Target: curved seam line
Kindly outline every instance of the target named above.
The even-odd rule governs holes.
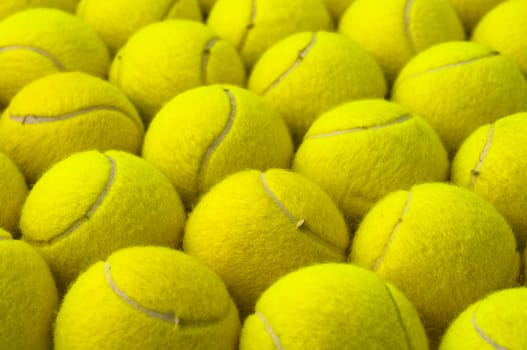
[[[238,50],[240,53],[243,49],[245,45],[248,38],[249,32],[254,28],[255,24],[256,14],[257,16],[256,10],[257,12],[256,0],[252,0],[251,14],[249,22],[247,25],[241,38],[238,46]]]
[[[270,84],[267,88],[263,90],[262,95],[266,95],[269,91],[275,87],[294,71],[301,63],[305,59],[307,55],[316,43],[316,32],[312,38],[308,45],[299,52],[296,59],[291,66]]]
[[[403,123],[413,117],[409,114],[405,115],[400,117],[396,119],[383,124],[370,126],[362,126],[349,129],[342,130],[338,130],[331,132],[318,134],[308,135],[304,139],[317,139],[337,136],[354,133],[362,131],[371,130],[376,130]]]
[[[53,244],[58,241],[63,239],[70,235],[74,232],[84,223],[90,220],[95,212],[101,205],[104,200],[107,196],[113,184],[115,178],[116,168],[116,164],[113,158],[107,155],[105,155],[110,164],[110,172],[107,181],[103,190],[96,199],[95,201],[88,210],[82,217],[78,219],[67,229],[63,232],[55,236],[48,240],[25,240],[27,241],[36,244],[44,245],[49,244]]]
[[[403,319],[400,310],[394,297],[389,288],[386,284],[384,284],[392,303],[393,304],[398,318],[404,334],[408,349],[411,350],[413,349],[411,345],[410,337],[407,329],[403,321]]]
[[[201,179],[203,176],[203,172],[211,157],[214,151],[218,148],[221,143],[227,136],[232,128],[237,112],[237,105],[236,100],[234,96],[230,90],[224,88],[224,91],[227,96],[229,100],[230,106],[230,112],[229,117],[225,126],[220,134],[208,148],[205,153],[199,165],[198,170],[198,179]],[[198,183],[198,187],[201,182],[200,180]],[[199,193],[199,187],[198,190]]]
[[[477,307],[473,310],[472,317],[472,324],[474,329],[483,340],[497,350],[506,350],[508,349],[502,346],[497,343],[491,338],[481,329],[477,323],[476,319],[476,315]]]
[[[170,14],[175,6],[179,3],[180,3],[180,0],[172,0],[169,4],[168,8],[165,10],[164,15],[160,18],[164,19],[167,19]]]
[[[416,51],[414,42],[413,41],[411,34],[410,27],[410,20],[411,22],[410,14],[413,3],[413,0],[407,0],[404,17],[405,19],[405,30],[408,42],[409,42],[411,48],[414,52]]]
[[[391,246],[396,235],[399,230],[402,223],[406,216],[411,204],[412,198],[412,192],[409,192],[407,201],[405,206],[397,222],[394,227],[388,240],[385,245],[381,254],[376,260],[372,268],[373,271],[377,271],[382,263],[387,252]]]
[[[471,181],[470,188],[473,189],[477,180],[481,173],[481,170],[485,160],[488,155],[490,148],[492,144],[493,136],[495,129],[495,125],[491,123],[486,143],[480,155],[478,162],[475,167],[471,170],[471,174],[472,176]]]
[[[64,66],[58,59],[48,52],[47,51],[37,47],[26,45],[12,45],[8,46],[0,47],[0,53],[8,51],[17,50],[26,50],[33,51],[33,52],[45,57],[51,61],[59,71],[65,71],[65,67]]]
[[[280,340],[276,333],[275,333],[273,329],[266,318],[262,313],[258,312],[254,313],[260,320],[263,324],[266,331],[268,333],[272,340],[277,350],[283,350]]]
[[[203,84],[208,84],[207,79],[207,69],[211,54],[211,51],[213,47],[220,39],[213,37],[206,43],[203,51],[202,58],[202,65],[201,69],[202,79]]]

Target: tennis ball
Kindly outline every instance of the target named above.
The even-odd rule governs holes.
[[[527,349],[527,340],[525,336],[527,329],[527,288],[522,287],[504,290],[492,294],[473,304],[459,315],[449,328],[442,340],[440,350],[450,350],[461,349],[465,350],[520,349]]]
[[[392,99],[416,113],[428,121],[441,137],[449,153],[453,155],[466,137],[481,125],[493,122],[502,117],[527,109],[527,84],[521,72],[512,61],[489,48],[480,44],[468,42],[451,42],[437,45],[415,56],[402,70],[392,91]]]
[[[123,46],[131,35],[141,28],[151,23],[167,19],[181,18],[185,18],[198,21],[202,21],[202,14],[197,0],[180,0],[176,1],[170,0],[144,0],[134,1],[132,5],[128,0],[81,0],[77,9],[77,15],[97,31],[98,33],[112,52],[116,52],[119,48]]]
[[[185,214],[179,198],[168,179],[156,169],[144,160],[124,152],[110,151],[102,153],[95,150],[76,154],[54,165],[35,185],[31,191],[22,210],[20,225],[23,239],[33,245],[49,264],[57,282],[60,291],[64,291],[69,284],[84,268],[121,248],[136,245],[158,245],[174,247],[179,245],[185,219]]]
[[[448,0],[421,0],[417,1],[399,0],[355,0],[342,17],[339,27],[339,31],[353,39],[374,56],[382,68],[389,82],[393,82],[401,69],[415,54],[438,43],[465,39],[463,27]]]
[[[0,229],[0,296],[0,325],[0,349],[30,350],[47,350],[52,348],[52,324],[58,303],[57,290],[48,267],[44,261],[34,249],[26,243],[18,240],[13,240],[9,233]]]
[[[106,76],[109,65],[109,55],[106,47],[95,31],[76,16],[54,9],[39,8],[19,12],[5,19],[0,22],[0,106],[6,106],[16,93],[31,81],[53,73],[65,71],[80,71],[101,77]]]
[[[229,44],[217,38],[212,30],[200,23],[192,21],[176,20],[170,20],[149,25],[135,33],[117,55],[111,67],[110,80],[124,91],[138,109],[147,125],[163,105],[176,95],[186,90],[203,85],[221,83],[233,84],[243,86],[246,78],[243,64],[236,50]]]
[[[18,226],[21,210],[28,193],[28,189],[23,176],[15,165],[5,154],[0,152],[0,227],[14,234],[18,234]]]
[[[375,61],[365,50],[343,35],[326,32],[306,32],[293,35],[276,44],[265,53],[255,66],[250,78],[249,85],[250,89],[265,98],[280,112],[288,125],[296,142],[300,141],[302,137],[313,122],[320,114],[338,105],[351,100],[369,98],[383,98],[387,91],[386,82],[381,70]]]
[[[525,160],[527,156],[527,113],[520,113],[500,119],[492,124],[488,124],[477,129],[463,144],[454,158],[451,175],[452,183],[471,189],[492,203],[508,221],[515,233],[520,249],[524,248],[527,238],[527,219],[525,215],[527,208],[527,184],[524,184],[524,175],[527,171],[527,164]]]
[[[50,75],[30,83],[15,96],[0,119],[0,150],[6,153],[18,166],[29,182],[33,183],[54,163],[76,152],[94,149],[104,150],[119,149],[138,154],[141,146],[144,130],[141,119],[132,104],[118,88],[103,80],[80,72],[70,72]]]
[[[527,25],[525,21],[527,14],[527,3],[522,0],[518,1],[507,1],[497,6],[491,11],[480,21],[473,34],[472,40],[481,43],[489,45],[504,55],[512,59],[519,67],[526,76],[527,74]]]
[[[310,128],[296,154],[293,165],[294,171],[303,175],[317,183],[335,200],[351,227],[355,227],[371,207],[388,193],[401,189],[408,189],[416,183],[445,181],[448,177],[449,163],[446,151],[435,131],[424,120],[398,105],[382,100],[362,100],[344,104],[329,111],[318,118]],[[328,173],[327,169],[340,169],[337,171]]]
[[[410,191],[397,191],[387,196],[376,204],[364,219],[354,237],[350,257],[351,262],[374,271],[400,289],[414,304],[422,317],[424,325],[432,339],[436,338],[460,312],[472,303],[493,291],[513,286],[519,275],[519,259],[513,232],[505,220],[491,204],[469,190],[446,184],[431,183],[413,186]]]
[[[340,19],[345,12],[346,10],[355,0],[324,0],[324,2],[329,11],[333,17],[333,18],[337,20]]]
[[[333,30],[333,21],[322,0],[246,0],[242,1],[236,0],[218,0],[210,13],[207,24],[221,37],[237,48],[247,67],[251,68],[259,58],[267,49],[280,40],[298,32],[324,30]]]
[[[49,7],[61,9],[65,11],[73,12],[77,5],[77,0],[30,0],[32,1],[24,0],[2,0],[0,3],[0,20],[8,16],[26,9],[38,7]]]
[[[272,168],[288,168],[293,154],[293,146],[287,127],[279,114],[260,97],[246,90],[232,86],[220,86],[216,85],[193,89],[179,95],[166,104],[153,120],[146,135],[143,150],[143,157],[163,171],[171,181],[180,195],[187,208],[191,208],[201,194],[228,175],[249,168],[261,170]]]
[[[157,247],[137,247],[121,250],[113,254],[104,261],[97,262],[84,272],[73,285],[65,297],[57,317],[54,337],[56,350],[85,349],[111,350],[120,349],[142,349],[146,350],[161,349],[236,349],[240,324],[237,310],[221,279],[207,267],[183,253],[172,249]]]
[[[505,1],[503,0],[450,0],[451,3],[456,11],[458,15],[465,27],[466,32],[470,33],[484,15],[497,5]]]
[[[256,304],[256,312],[246,319],[242,330],[240,350],[309,349],[428,349],[426,334],[415,308],[402,293],[391,285],[386,283],[373,273],[350,264],[323,264],[303,268],[281,278],[264,292]]]
[[[205,194],[190,215],[185,230],[183,250],[203,261],[222,277],[239,308],[242,318],[252,312],[259,295],[280,277],[301,267],[316,263],[345,261],[349,242],[349,237],[346,225],[336,206],[327,194],[316,185],[299,175],[283,170],[273,169],[264,173],[254,170],[245,171],[229,176]]]

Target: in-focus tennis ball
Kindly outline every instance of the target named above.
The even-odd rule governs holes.
[[[48,267],[44,261],[34,249],[26,243],[12,239],[9,233],[0,229],[0,325],[0,349],[33,350],[48,350],[52,348],[52,325],[58,303],[57,290],[51,274]]]
[[[464,139],[480,126],[494,121],[502,117],[527,109],[527,83],[521,72],[513,62],[487,46],[469,42],[452,42],[437,45],[424,51],[413,58],[402,70],[395,83],[392,93],[392,99],[424,118],[431,124],[441,137],[449,153],[453,155]]]
[[[138,109],[147,125],[165,103],[178,94],[186,90],[203,85],[222,83],[244,86],[246,77],[243,64],[235,48],[226,42],[217,38],[214,32],[203,24],[194,21],[176,20],[170,20],[149,25],[135,33],[117,55],[112,65],[110,76],[110,80],[124,91]]]
[[[500,119],[492,124],[488,124],[477,129],[462,145],[455,157],[453,162],[451,178],[454,183],[461,186],[470,188],[493,204],[508,221],[515,233],[520,249],[524,247],[527,240],[527,184],[524,177],[527,172],[527,113],[519,113]]]
[[[414,1],[402,0],[355,0],[340,20],[339,31],[353,39],[372,54],[381,66],[389,82],[393,82],[401,69],[415,54],[438,43],[457,40],[464,40],[465,36],[462,25],[448,0],[418,0]]]
[[[220,86],[216,85],[193,89],[179,95],[166,104],[153,120],[146,135],[143,150],[143,157],[163,171],[171,181],[180,195],[187,208],[191,208],[201,194],[207,192],[209,188],[230,174],[247,169],[265,170],[271,168],[288,168],[293,155],[293,146],[287,127],[279,114],[260,97],[246,90],[231,86]]]
[[[218,0],[211,11],[207,24],[221,37],[237,48],[247,67],[251,68],[263,53],[274,44],[284,38],[294,33],[308,31],[329,30],[333,29],[333,21],[322,0],[290,0],[286,1],[280,0]]]
[[[463,23],[467,33],[470,33],[477,24],[482,17],[494,7],[505,0],[449,0],[453,6],[462,22]]]
[[[337,20],[340,19],[345,12],[346,10],[355,0],[324,0],[324,2],[329,11],[333,17],[333,18]]]
[[[54,341],[56,350],[90,350],[141,349],[145,350],[172,349],[189,349],[204,350],[215,349],[236,350],[240,324],[237,310],[222,281],[217,275],[205,266],[187,255],[172,249],[157,247],[136,247],[121,250],[111,255],[105,262],[99,261],[82,274],[67,293],[56,320]]]
[[[440,350],[481,350],[512,349],[527,349],[527,340],[525,336],[527,332],[527,288],[523,287],[496,292],[473,304],[459,315],[449,328],[442,340]]]
[[[131,35],[141,28],[151,23],[167,19],[181,18],[202,21],[202,16],[201,11],[197,0],[136,0],[132,3],[127,0],[81,0],[77,9],[77,15],[97,31],[111,51],[115,52],[124,45]]]
[[[109,65],[109,57],[108,50],[95,31],[77,17],[59,10],[39,8],[23,11],[0,21],[0,106],[6,106],[14,95],[22,88],[30,82],[45,75],[65,71],[80,71],[101,77],[106,77]]]
[[[408,188],[417,183],[445,181],[448,177],[449,165],[447,153],[440,139],[428,123],[399,105],[382,100],[362,100],[344,104],[329,111],[318,118],[308,131],[295,156],[293,169],[320,185],[337,203],[351,227],[355,227],[373,204],[390,192]],[[329,173],[328,169],[339,169]]]
[[[0,3],[0,19],[2,19],[17,12],[22,11],[26,9],[38,7],[46,7],[57,8],[65,11],[72,12],[74,11],[77,5],[77,0],[14,0],[2,0]]]
[[[325,32],[305,32],[293,35],[281,41],[269,49],[256,64],[250,78],[249,85],[251,90],[263,96],[281,113],[289,127],[296,142],[299,142],[312,123],[321,113],[350,100],[384,97],[387,91],[386,82],[379,66],[367,52],[350,39],[340,34]]]
[[[428,342],[424,329],[415,308],[401,292],[371,272],[349,264],[323,264],[300,269],[283,277],[265,291],[256,303],[256,312],[247,318],[242,329],[240,350],[264,350],[287,349],[291,350],[316,349],[394,349],[428,350]]]
[[[414,186],[410,191],[400,191],[390,194],[375,205],[362,222],[354,238],[350,258],[351,262],[374,271],[400,289],[415,305],[432,340],[438,337],[455,317],[469,305],[492,291],[513,286],[516,282],[519,274],[519,258],[513,233],[506,221],[491,204],[469,190],[446,184],[433,183]]]
[[[18,227],[21,210],[28,193],[28,189],[24,178],[16,166],[5,154],[0,152],[0,227],[8,231],[13,233],[13,235],[18,235]]]
[[[29,183],[33,183],[53,164],[76,152],[95,149],[101,150],[118,149],[138,154],[141,147],[144,129],[141,119],[132,104],[122,92],[113,85],[101,79],[79,72],[53,74],[34,81],[21,90],[13,99],[0,120],[0,149],[4,152],[17,164]]]
[[[524,18],[527,18],[527,2],[523,0],[515,0],[513,1],[507,1],[497,6],[491,11],[480,21],[473,34],[472,39],[477,42],[489,45],[504,55],[512,59],[520,68],[525,75],[527,75],[527,23]]]
[[[190,215],[185,231],[183,249],[188,253],[203,261],[222,277],[240,310],[242,318],[255,310],[254,306],[261,293],[280,277],[301,267],[316,263],[345,261],[349,242],[349,237],[346,225],[336,206],[328,195],[313,183],[299,175],[283,170],[270,170],[264,173],[252,169],[232,175],[213,187],[201,200]]]
[[[22,239],[34,245],[48,263],[55,276],[60,291],[64,291],[67,286],[84,268],[121,248],[136,245],[158,245],[174,247],[179,245],[185,219],[185,214],[179,198],[168,179],[146,161],[125,152],[111,151],[104,153],[91,151],[76,154],[56,164],[35,184],[28,197],[22,211],[20,224],[22,232]]]

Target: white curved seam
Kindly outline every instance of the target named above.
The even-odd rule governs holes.
[[[411,114],[407,114],[392,121],[383,124],[371,126],[364,126],[343,130],[339,130],[331,132],[311,135],[306,136],[306,139],[314,139],[331,137],[354,133],[362,131],[371,130],[376,130],[381,129],[398,124],[402,123],[412,118]]]
[[[252,28],[254,28],[257,12],[257,6],[256,1],[258,0],[252,0],[251,9],[250,19],[248,23],[240,40],[240,42],[238,46],[238,51],[242,51],[244,46],[245,46],[249,33]]]
[[[281,343],[279,338],[263,314],[259,312],[256,312],[255,315],[260,319],[264,326],[267,333],[268,333],[272,340],[277,350],[283,350]]]
[[[403,321],[403,319],[399,308],[394,297],[391,292],[388,286],[385,283],[385,287],[387,291],[392,303],[394,307],[400,324],[404,334],[408,350],[412,350],[412,348],[409,334],[407,329]]]
[[[265,178],[265,174],[263,172],[260,174],[260,178],[263,186],[266,192],[269,196],[289,219],[297,228],[301,228],[304,224],[305,223],[305,219],[298,219],[293,216],[288,210],[285,206],[276,196],[270,188]]]
[[[405,206],[397,222],[394,227],[388,240],[385,245],[382,253],[376,260],[372,269],[374,272],[378,269],[382,263],[387,252],[391,246],[402,223],[406,216],[411,204],[412,198],[412,192],[409,192],[407,201]]]
[[[0,47],[0,53],[9,51],[18,50],[27,50],[32,51],[36,53],[45,57],[51,61],[59,71],[65,71],[65,68],[61,62],[56,58],[48,52],[44,50],[37,47],[26,45],[9,45],[11,46]]]
[[[471,181],[470,188],[474,188],[477,179],[480,175],[482,167],[491,147],[494,133],[495,129],[495,125],[491,123],[486,143],[480,155],[478,162],[475,167],[475,168],[471,170],[471,174],[472,176]]]
[[[476,314],[477,308],[473,310],[472,319],[472,323],[473,327],[478,334],[482,339],[496,350],[506,350],[508,349],[498,344],[483,331],[478,324],[476,320]]]
[[[214,37],[207,42],[203,51],[202,62],[202,82],[207,85],[207,69],[211,54],[211,51],[213,47],[219,40],[218,38]]]
[[[98,106],[92,106],[84,108],[71,112],[55,116],[30,115],[16,115],[10,114],[10,119],[25,125],[26,124],[41,124],[48,123],[70,119],[87,113],[101,111],[112,111],[121,113],[125,115],[130,119],[131,119],[124,111],[114,106],[109,106],[102,105]]]
[[[408,41],[413,51],[415,51],[415,46],[412,37],[410,29],[410,25],[411,17],[410,15],[413,3],[413,0],[407,0],[404,17],[405,25],[405,30],[407,38]]]

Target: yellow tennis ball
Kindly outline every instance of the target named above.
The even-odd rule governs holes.
[[[84,268],[121,248],[136,245],[160,245],[174,247],[179,245],[185,220],[185,214],[179,198],[168,179],[156,169],[144,160],[124,152],[110,151],[104,153],[90,151],[76,154],[56,164],[36,183],[29,195],[23,208],[20,223],[22,234],[22,239],[32,244],[46,260],[55,276],[60,291],[64,291],[68,285]]]
[[[450,326],[441,343],[440,350],[470,350],[527,349],[527,340],[525,336],[527,329],[527,288],[523,287],[496,292],[473,304],[459,315]]]
[[[333,17],[334,19],[339,20],[345,12],[346,10],[355,0],[324,0],[324,2],[329,11]]]
[[[385,96],[387,89],[385,80],[381,70],[373,58],[363,49],[350,39],[340,34],[325,32],[306,32],[293,35],[281,41],[268,50],[255,66],[250,78],[249,85],[251,90],[263,96],[280,112],[288,125],[296,142],[300,141],[302,137],[313,122],[320,114],[338,105],[351,100],[369,98],[381,98]]]
[[[186,90],[203,85],[222,83],[244,86],[246,77],[243,64],[236,50],[228,43],[217,38],[215,33],[203,24],[194,21],[170,20],[149,25],[135,33],[117,55],[111,67],[110,80],[124,91],[138,109],[147,124],[165,103],[178,94]]]
[[[341,105],[324,114],[316,120],[307,133],[296,154],[293,165],[294,170],[319,184],[335,201],[352,227],[356,226],[371,207],[389,192],[408,188],[417,183],[445,181],[448,177],[449,163],[446,151],[441,141],[431,126],[418,116],[398,105],[382,100],[362,100]],[[329,173],[328,169],[339,169]]]
[[[492,124],[488,124],[479,128],[467,138],[460,148],[453,161],[451,173],[452,183],[471,189],[492,203],[508,221],[515,233],[520,249],[524,248],[527,238],[527,218],[525,214],[527,210],[527,187],[524,176],[527,171],[527,113],[520,113],[500,119]]]
[[[169,0],[137,0],[132,3],[127,0],[81,0],[77,9],[77,15],[97,31],[111,51],[115,52],[126,43],[130,36],[141,28],[151,23],[167,19],[171,19],[180,18],[201,21],[202,17],[201,11],[197,0],[181,0],[177,1]]]
[[[76,152],[95,149],[103,151],[111,149],[119,149],[134,153],[139,153],[144,131],[141,119],[132,104],[118,88],[103,80],[80,72],[71,72],[50,75],[30,83],[15,96],[0,119],[0,149],[8,155],[18,166],[29,182],[33,183],[53,164]]]
[[[54,9],[30,9],[16,14],[5,19],[0,22],[0,106],[6,106],[14,95],[22,88],[30,82],[48,74],[65,71],[80,71],[101,77],[105,77],[109,67],[109,55],[106,47],[95,31],[76,16]]]
[[[57,317],[54,337],[56,350],[90,350],[141,349],[145,350],[164,349],[189,349],[204,350],[215,349],[236,350],[240,323],[237,310],[222,281],[217,275],[205,266],[187,255],[172,249],[157,247],[136,247],[121,250],[113,254],[105,261],[99,261],[84,272],[73,285],[65,297]]]
[[[201,200],[190,215],[185,231],[183,246],[183,250],[203,261],[222,277],[239,308],[243,317],[254,311],[254,306],[261,293],[280,277],[301,267],[316,263],[345,261],[349,238],[346,225],[336,206],[327,194],[314,184],[301,176],[284,170],[270,170],[264,173],[254,170],[249,170],[232,175],[213,187]]]
[[[333,29],[333,21],[322,0],[248,0],[244,1],[234,0],[218,0],[210,13],[207,23],[217,34],[237,48],[247,67],[251,68],[264,52],[275,43],[294,33],[308,31],[329,30]]]
[[[240,350],[263,350],[286,349],[295,350],[310,349],[401,349],[428,350],[428,341],[423,327],[415,308],[401,292],[371,272],[349,264],[323,264],[300,269],[283,277],[266,290],[259,299],[256,305],[256,312],[245,320],[240,341]]]
[[[393,82],[401,69],[415,54],[438,43],[465,39],[462,25],[448,0],[420,0],[416,1],[400,0],[355,0],[342,17],[339,27],[339,31],[353,39],[374,56],[382,68],[389,82]]]
[[[58,303],[57,290],[48,266],[35,250],[25,242],[12,239],[9,233],[0,229],[0,325],[0,349],[33,350],[48,350],[52,348],[52,325]]]
[[[293,155],[293,146],[287,127],[279,114],[260,97],[246,90],[232,86],[222,86],[216,85],[193,89],[179,95],[166,104],[153,120],[146,135],[143,150],[143,157],[159,168],[168,176],[188,208],[192,207],[200,195],[206,192],[215,184],[230,174],[247,169],[265,170],[271,168],[288,168]]]
[[[15,165],[5,154],[0,152],[0,227],[18,236],[18,227],[21,210],[28,193],[28,189],[23,176]]]
[[[2,0],[0,3],[0,19],[2,19],[17,12],[22,11],[26,9],[38,7],[46,7],[57,8],[65,11],[72,12],[74,11],[77,5],[77,0],[33,0],[29,1],[27,0]]]
[[[480,126],[494,121],[502,117],[527,109],[527,83],[521,72],[512,61],[486,46],[469,42],[452,42],[437,45],[415,56],[403,69],[399,75],[392,91],[392,99],[427,120],[439,134],[451,156],[458,149],[464,139]]]
[[[524,21],[527,16],[527,3],[522,0],[515,0],[513,1],[507,1],[497,6],[485,16],[481,20],[473,33],[472,40],[481,43],[489,45],[504,55],[512,59],[519,67],[526,76],[527,74],[527,23]]]
[[[490,292],[513,286],[519,275],[519,259],[513,232],[505,220],[492,205],[471,191],[448,184],[432,183],[414,186],[411,190],[394,192],[377,203],[364,219],[354,237],[350,258],[351,262],[374,271],[397,287],[415,304],[432,339],[436,338],[463,309]]]
[[[453,6],[462,22],[467,32],[470,33],[474,29],[482,17],[493,8],[497,5],[505,1],[506,0],[449,0]]]

